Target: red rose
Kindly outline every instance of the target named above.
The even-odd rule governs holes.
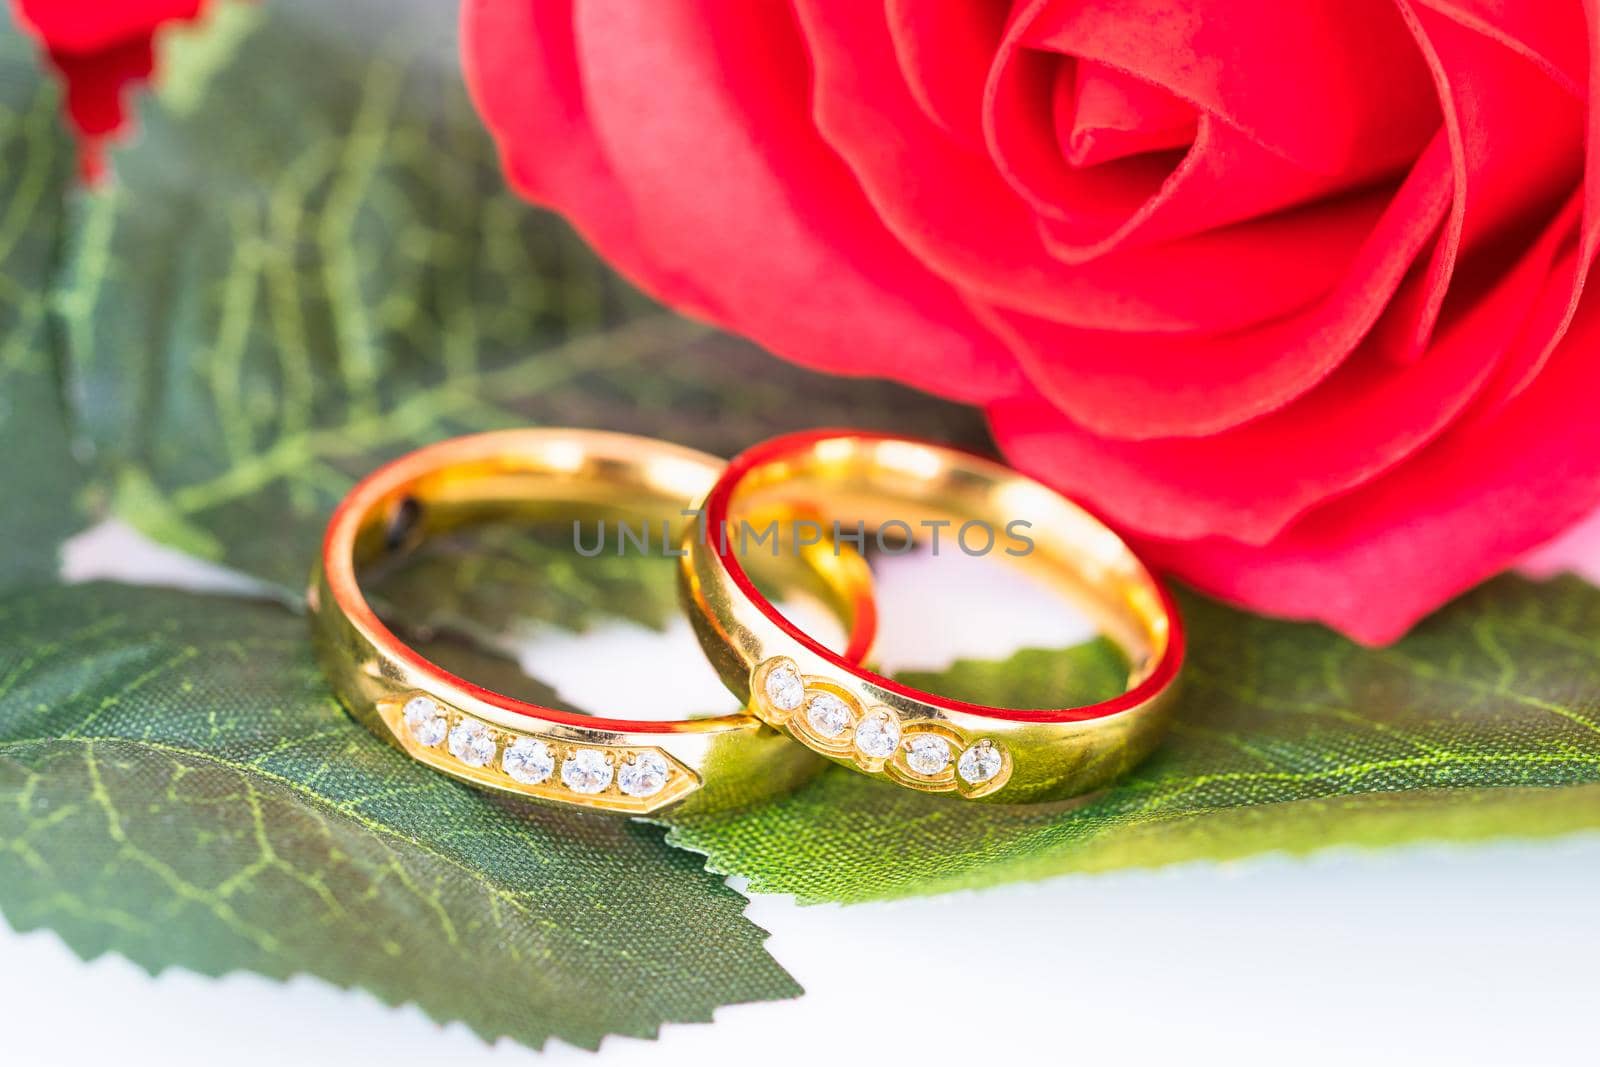
[[[607,257],[656,295],[808,365],[837,373],[883,375],[987,407],[998,441],[1014,463],[1088,502],[1174,571],[1203,589],[1269,612],[1325,621],[1367,642],[1393,640],[1422,614],[1570,525],[1600,500],[1600,373],[1594,302],[1579,300],[1600,231],[1600,188],[1588,185],[1589,24],[1580,0],[1316,0],[1104,0],[1005,4],[955,0],[598,3],[467,0],[464,37],[469,81],[519,190],[564,212]]]
[[[89,176],[97,174],[101,166],[99,150],[102,139],[119,131],[125,122],[124,90],[149,78],[153,68],[153,35],[166,22],[196,19],[205,0],[116,0],[110,3],[91,0],[11,0],[17,21],[38,40],[65,83],[67,114],[80,137],[82,170]]]

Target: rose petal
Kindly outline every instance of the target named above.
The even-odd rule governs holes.
[[[1506,399],[1513,398],[1534,380],[1565,335],[1578,310],[1588,276],[1600,247],[1600,112],[1592,108],[1588,112],[1584,154],[1584,177],[1582,193],[1582,220],[1572,249],[1559,266],[1560,281],[1548,287],[1539,307],[1531,317],[1517,350],[1501,369],[1496,387]],[[1461,9],[1471,8],[1474,17],[1484,21],[1480,30],[1532,57],[1562,83],[1572,77],[1570,48],[1565,37],[1585,38],[1582,14],[1578,7],[1550,11],[1542,19],[1519,7],[1501,7],[1501,0],[1472,0],[1459,9],[1450,5],[1451,17],[1462,18]],[[1586,57],[1592,78],[1600,76],[1600,51]]]
[[[1345,201],[1346,218],[1327,217],[1330,242],[1351,234],[1363,235],[1363,246],[1350,268],[1324,299],[1296,314],[1231,334],[1159,336],[1083,330],[1005,311],[988,310],[989,323],[1006,338],[1034,386],[1074,422],[1097,436],[1128,440],[1205,436],[1229,429],[1281,408],[1307,393],[1330,375],[1373,327],[1418,254],[1436,232],[1450,199],[1449,155],[1442,135],[1423,155],[1397,195],[1389,202],[1380,194]],[[1355,214],[1370,205],[1383,212],[1375,225]]]
[[[1068,3],[1034,0],[1033,10],[1019,17],[1027,46],[1090,59],[1140,75],[1306,169],[1329,174],[1383,173],[1404,166],[1434,133],[1439,111],[1427,71],[1390,0],[1306,0],[1287,4],[1272,0],[1235,0],[1222,6],[1208,0],[1096,0]]]
[[[1600,362],[1591,355],[1600,341],[1600,310],[1589,304],[1580,311],[1565,341],[1535,382],[1488,423],[1469,433],[1448,433],[1393,474],[1310,515],[1266,547],[1247,547],[1218,539],[1195,542],[1149,542],[1145,547],[1155,560],[1205,591],[1268,613],[1323,622],[1369,644],[1394,641],[1425,614],[1578,522],[1600,504],[1600,419],[1593,418],[1593,398],[1600,390]]]
[[[1463,252],[1489,239],[1503,226],[1554,212],[1581,175],[1584,116],[1582,106],[1537,63],[1445,15],[1399,0],[1398,8],[1411,27],[1438,86],[1454,163],[1454,197],[1444,231],[1428,267],[1428,283],[1416,304],[1405,311],[1412,320],[1409,342],[1396,350],[1400,359],[1422,356],[1445,299],[1455,267]]]
[[[1528,3],[1524,0],[1418,0],[1419,6],[1436,11],[1472,29],[1543,68],[1546,74],[1576,98],[1585,99],[1590,60],[1588,44],[1590,36],[1582,3]]]
[[[1600,585],[1600,510],[1596,510],[1567,529],[1551,541],[1536,548],[1519,562],[1517,570],[1528,577],[1546,579],[1565,573],[1575,574]]]
[[[1072,167],[1059,151],[1056,113],[1058,74],[1073,65],[1059,56],[1014,47],[1015,29],[997,59],[986,94],[985,129],[990,157],[1014,193],[1031,207],[1048,249],[1065,263],[1084,264],[1123,247],[1150,245],[1265,215],[1370,182],[1371,175],[1363,173],[1332,175],[1307,170],[1266,149],[1241,132],[1207,115],[1200,117],[1194,143],[1175,161],[1169,153],[1136,155],[1087,168]]]
[[[981,151],[983,142],[981,104],[990,63],[1006,22],[1005,6],[960,0],[887,0],[885,6],[887,26],[900,72],[908,90],[928,120],[952,138],[974,151]]]
[[[19,22],[54,52],[80,55],[117,47],[141,38],[147,42],[152,31],[166,22],[177,20],[187,21],[198,17],[205,0],[117,0],[113,4],[101,0],[11,0]]]
[[[902,81],[883,13],[855,0],[795,0],[800,24],[811,50],[815,120],[824,138],[844,157],[882,221],[916,258],[973,298],[1084,328],[1132,332],[1219,331],[1257,323],[1303,306],[1330,288],[1360,244],[1362,233],[1327,224],[1314,211],[1238,226],[1149,250],[1111,256],[1078,267],[1058,263],[1040,239],[1033,216],[983,157],[973,156],[927,120]],[[932,180],[908,181],[915,174],[936,176]]]
[[[1015,18],[997,53],[988,88],[988,143],[999,170],[1041,217],[1051,249],[1068,262],[1083,262],[1127,244],[1148,244],[1259,216],[1345,190],[1365,187],[1409,164],[1435,131],[1439,118],[1425,67],[1418,61],[1404,24],[1384,2],[1352,11],[1349,4],[1237,5],[1225,16],[1194,2],[1123,3],[1033,4]],[[1090,169],[1071,167],[1052,144],[1051,83],[1068,57],[1083,57],[1138,73],[1185,100],[1200,115],[1195,143],[1175,164],[1164,156],[1145,155]],[[1317,129],[1321,154],[1308,163],[1292,157],[1280,138],[1291,131],[1296,144],[1305,128]],[[1382,93],[1359,78],[1383,65]],[[1150,27],[1145,33],[1126,33],[1130,19]],[[1274,80],[1274,72],[1292,64],[1293,76]]]
[[[1006,399],[988,407],[996,442],[1017,466],[1084,500],[1122,528],[1153,537],[1194,541],[1213,534],[1256,546],[1273,540],[1301,515],[1392,470],[1453,425],[1470,404],[1480,398],[1551,272],[1553,261],[1577,213],[1576,201],[1509,273],[1494,268],[1489,292],[1460,291],[1428,359],[1407,365],[1385,359],[1368,344],[1317,389],[1283,410],[1227,433],[1196,440],[1110,441],[1083,432],[1039,397]]]
[[[643,281],[692,277],[719,321],[727,322],[782,355],[834,373],[879,375],[917,383],[938,381],[947,396],[978,402],[1010,391],[1019,377],[1014,364],[946,284],[928,272],[887,234],[867,207],[849,174],[808,128],[806,55],[788,13],[780,7],[725,0],[711,5],[664,1],[622,9],[581,3],[573,13],[587,112],[606,160],[632,206],[646,264]]]
[[[12,0],[19,25],[37,39],[65,85],[65,112],[78,135],[80,173],[88,180],[98,179],[104,170],[104,142],[123,129],[129,120],[125,100],[128,91],[149,79],[154,67],[153,37],[159,29],[170,22],[195,20],[204,8],[204,0],[129,0],[116,4],[93,3],[86,0]]]
[[[1138,154],[1183,148],[1191,143],[1196,133],[1197,115],[1195,108],[1170,92],[1143,79],[1085,58],[1061,67],[1052,102],[1057,140],[1063,157],[1075,167],[1085,167]]]
[[[462,9],[463,65],[466,84],[499,147],[503,166],[513,187],[533,201],[560,208],[589,242],[618,269],[669,302],[697,314],[713,315],[712,305],[692,278],[667,276],[648,262],[642,247],[632,203],[611,168],[594,133],[577,65],[572,27],[572,0],[553,0],[536,4],[510,4],[487,0],[466,0]]]

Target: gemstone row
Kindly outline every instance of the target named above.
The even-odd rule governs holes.
[[[985,737],[965,746],[940,733],[921,731],[907,733],[897,713],[883,705],[870,707],[859,713],[844,698],[802,676],[795,664],[781,657],[757,668],[758,674],[764,670],[762,691],[766,704],[784,717],[795,715],[803,717],[805,727],[800,736],[812,735],[834,752],[847,741],[859,761],[879,765],[903,749],[905,766],[917,775],[932,779],[944,773],[954,761],[956,777],[975,789],[994,781],[1005,767],[1005,753],[998,743]]]
[[[428,749],[444,747],[452,757],[469,768],[486,768],[498,761],[500,771],[517,783],[533,786],[556,778],[565,788],[577,794],[593,795],[605,792],[614,784],[620,792],[639,799],[657,795],[667,784],[672,772],[669,762],[657,752],[646,750],[619,757],[599,748],[577,747],[560,759],[555,747],[537,738],[494,730],[482,721],[460,714],[452,725],[451,712],[432,698],[417,695],[406,702],[401,713],[405,730],[415,743]]]

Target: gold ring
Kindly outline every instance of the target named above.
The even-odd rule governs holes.
[[[1126,544],[1103,524],[1056,492],[997,463],[937,444],[869,433],[829,430],[788,435],[762,443],[732,460],[709,493],[679,572],[701,643],[727,686],[760,717],[833,761],[914,789],[998,802],[1034,802],[1081,794],[1106,784],[1143,758],[1158,742],[1173,704],[1183,653],[1182,627],[1173,599]],[[1127,691],[1114,699],[1084,707],[1017,709],[987,707],[919,691],[858,666],[803,633],[757,590],[739,556],[749,545],[749,516],[778,512],[817,514],[824,500],[835,517],[834,540],[886,528],[949,524],[947,538],[972,522],[1014,535],[1003,551],[1032,558],[1040,573],[1086,608],[1130,659]],[[794,533],[790,542],[810,541],[810,534]]]
[[[734,806],[796,786],[822,764],[748,713],[674,721],[598,718],[530,704],[486,689],[444,670],[404,643],[379,619],[358,585],[358,568],[428,535],[466,523],[505,518],[559,519],[600,518],[638,519],[662,529],[665,554],[679,554],[687,506],[707,491],[725,464],[713,456],[646,438],[593,431],[533,428],[461,437],[418,450],[381,468],[354,487],[332,516],[309,592],[313,637],[324,672],[342,703],[362,722],[418,760],[458,779],[538,800],[639,815],[673,806],[694,810]],[[809,554],[803,563],[852,638],[846,657],[860,657],[870,643],[874,624],[865,561],[830,552]]]

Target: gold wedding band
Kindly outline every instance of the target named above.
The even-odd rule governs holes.
[[[680,572],[698,636],[726,685],[762,718],[823,757],[909,788],[995,802],[1031,802],[1074,796],[1105,785],[1143,758],[1159,740],[1173,704],[1183,653],[1181,622],[1171,597],[1127,545],[1103,524],[1056,492],[995,462],[935,444],[860,432],[816,431],[771,439],[733,459],[711,489]],[[1026,530],[1034,569],[1090,612],[1131,663],[1126,693],[1084,708],[1018,709],[987,707],[916,690],[854,664],[801,631],[757,590],[739,556],[741,518],[773,510],[816,514],[824,500],[836,521],[870,531],[927,522]]]
[[[418,760],[460,780],[549,802],[627,813],[736,806],[792,788],[822,764],[747,712],[673,722],[598,718],[535,705],[483,688],[436,665],[405,644],[377,617],[357,582],[358,569],[425,537],[466,523],[511,518],[573,521],[581,516],[634,518],[672,527],[671,546],[680,545],[686,507],[709,489],[725,464],[704,453],[629,434],[531,428],[458,438],[416,451],[376,471],[350,491],[330,521],[309,596],[314,639],[324,671],[340,700],[359,720]],[[860,557],[829,552],[810,553],[800,564],[816,577],[852,640],[845,658],[859,657],[870,643],[873,622],[868,574]]]

